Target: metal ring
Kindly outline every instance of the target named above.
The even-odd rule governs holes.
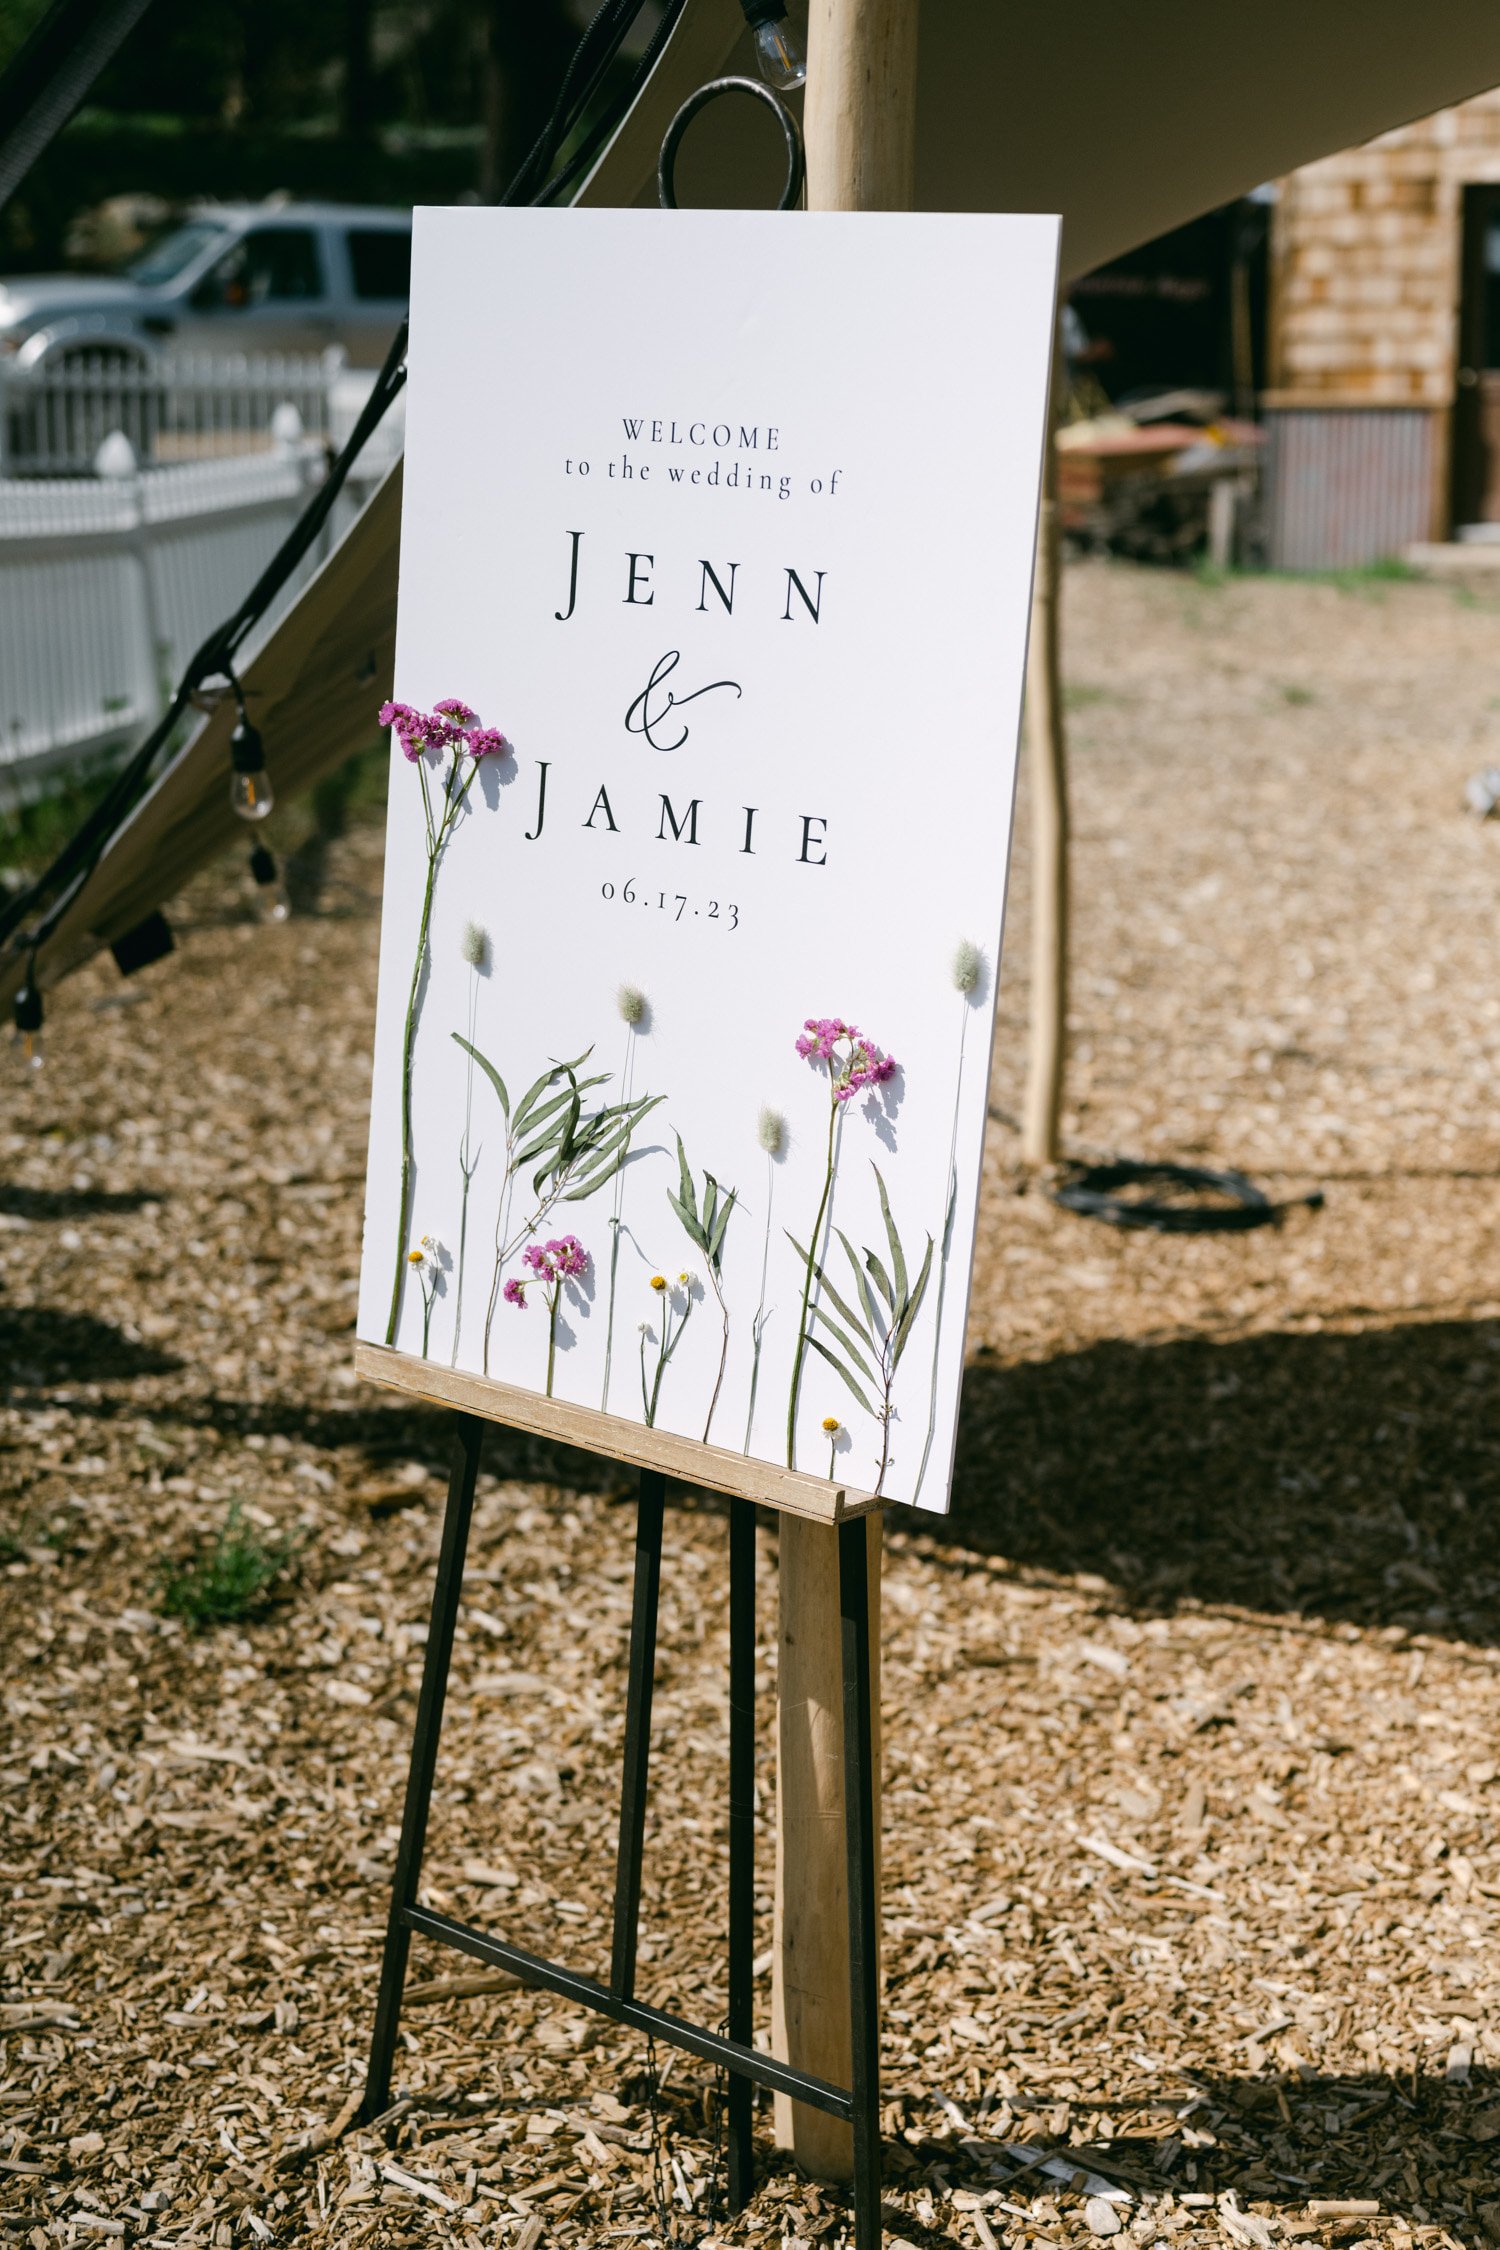
[[[787,108],[765,84],[747,77],[727,76],[704,84],[686,101],[672,119],[662,143],[658,165],[658,190],[661,209],[676,209],[675,164],[684,132],[699,112],[718,97],[738,91],[766,104],[775,114],[781,126],[787,150],[787,177],[777,210],[795,209],[802,192],[804,176],[804,151],[797,123]]]

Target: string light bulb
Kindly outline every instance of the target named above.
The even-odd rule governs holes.
[[[758,68],[764,81],[779,92],[791,91],[803,86],[807,75],[807,64],[800,42],[790,27],[784,0],[742,0],[743,13],[753,35]]]
[[[13,1013],[17,1041],[22,1049],[24,1064],[33,1069],[41,1069],[44,1059],[42,1032],[44,1011],[40,989],[36,986],[33,971],[14,996]]]
[[[230,804],[236,815],[248,821],[257,822],[268,816],[274,805],[274,793],[267,773],[262,737],[242,711],[230,739],[231,763]]]
[[[275,856],[263,843],[257,842],[249,855],[249,867],[257,889],[257,896],[261,912],[265,919],[279,922],[288,919],[290,912],[290,901]]]

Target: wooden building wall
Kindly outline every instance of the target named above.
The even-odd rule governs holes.
[[[1272,229],[1268,392],[1270,560],[1283,567],[1328,567],[1373,559],[1405,541],[1449,535],[1449,430],[1457,376],[1463,187],[1474,182],[1500,182],[1500,88],[1296,171],[1281,182]]]

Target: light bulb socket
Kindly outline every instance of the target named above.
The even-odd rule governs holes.
[[[742,11],[748,28],[755,30],[764,25],[782,22],[787,19],[788,9],[782,0],[741,0]]]
[[[277,864],[273,853],[264,844],[256,844],[249,856],[249,866],[256,886],[265,887],[275,883],[278,878]]]
[[[230,745],[232,767],[236,773],[250,775],[264,772],[266,764],[262,739],[258,730],[242,715],[231,734]]]
[[[29,978],[15,994],[13,1006],[15,1030],[21,1037],[32,1037],[42,1030],[44,1012],[41,992]]]

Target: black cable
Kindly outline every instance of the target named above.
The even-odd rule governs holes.
[[[602,0],[574,50],[549,117],[513,179],[498,201],[506,207],[531,203],[534,184],[539,195],[556,154],[599,82],[612,64],[643,0]],[[581,93],[574,96],[573,88],[586,69],[590,73]],[[592,61],[597,50],[600,60]]]
[[[665,8],[637,64],[628,87],[623,92],[617,111],[602,115],[569,160],[534,199],[538,205],[554,205],[581,175],[589,171],[615,130],[620,116],[627,115],[650,77],[681,16],[685,0],[675,0]]]
[[[0,84],[0,207],[4,206],[34,164],[78,109],[97,79],[146,10],[150,0],[56,0],[18,52]]]
[[[1320,1190],[1276,1205],[1243,1172],[1167,1162],[1118,1159],[1094,1164],[1073,1164],[1051,1192],[1052,1200],[1071,1211],[1121,1228],[1176,1233],[1243,1231],[1279,1222],[1286,1212],[1297,1207],[1321,1208],[1324,1199]],[[1120,1191],[1134,1187],[1157,1188],[1168,1192],[1155,1196],[1131,1197]],[[1190,1202],[1173,1199],[1171,1192],[1214,1197],[1212,1202]]]

